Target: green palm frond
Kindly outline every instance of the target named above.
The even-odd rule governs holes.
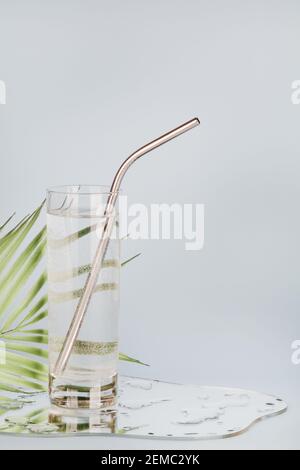
[[[13,217],[12,215],[1,227],[0,248],[0,341],[4,342],[5,358],[4,364],[0,363],[0,390],[10,392],[14,390],[32,390],[41,391],[46,390],[47,382],[47,334],[28,333],[28,326],[39,322],[42,318],[41,314],[43,310],[45,315],[46,296],[41,296],[42,289],[46,281],[45,273],[39,274],[40,267],[46,246],[46,231],[44,227],[31,241],[27,241],[43,207],[43,202],[33,213],[28,215],[8,231],[4,232]]]
[[[47,295],[45,294],[46,274],[42,266],[42,262],[46,248],[46,228],[44,227],[28,241],[42,210],[44,202],[35,211],[25,217],[9,230],[7,230],[15,214],[11,215],[0,227],[0,341],[4,348],[0,349],[5,355],[5,361],[0,362],[0,392],[20,392],[45,391],[47,387],[48,375],[47,352],[48,332],[43,326],[43,321],[47,314]],[[62,273],[64,277],[75,276],[89,272],[90,265],[77,267],[73,272]],[[87,235],[95,227],[88,227],[73,235],[75,239]],[[143,364],[139,361],[124,354],[120,353],[120,360]],[[105,267],[114,266],[114,260],[105,260]],[[67,294],[72,298],[79,296],[80,292],[75,291]],[[99,286],[99,290],[114,288],[110,285]],[[136,257],[136,256],[122,263],[123,266]],[[9,397],[0,397],[2,399],[9,400]]]

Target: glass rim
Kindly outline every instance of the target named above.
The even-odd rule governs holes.
[[[46,189],[47,194],[71,194],[75,196],[102,195],[120,194],[122,192],[122,188],[118,191],[111,191],[109,185],[89,184],[74,184],[72,185],[58,185],[50,187]]]

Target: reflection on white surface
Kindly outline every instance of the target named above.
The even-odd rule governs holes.
[[[263,417],[276,415],[285,411],[288,406],[279,398],[253,391],[216,387],[175,384],[151,380],[120,377],[119,384],[120,395],[118,412],[97,413],[86,410],[69,410],[58,408],[50,408],[47,394],[13,394],[0,401],[0,432],[17,434],[57,436],[111,434],[119,436],[178,439],[207,439],[228,437],[244,431],[252,424]]]

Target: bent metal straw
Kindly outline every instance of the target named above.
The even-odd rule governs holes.
[[[102,234],[91,268],[90,272],[86,280],[82,295],[79,301],[61,350],[58,357],[54,370],[54,375],[58,377],[65,369],[67,364],[75,341],[78,335],[92,295],[95,286],[97,281],[102,264],[107,248],[114,223],[113,210],[116,203],[120,186],[124,176],[129,168],[137,159],[176,137],[200,124],[198,117],[193,119],[168,132],[140,148],[128,157],[123,163],[115,175],[110,191],[104,214],[105,222]]]

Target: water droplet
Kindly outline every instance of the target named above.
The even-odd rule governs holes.
[[[208,394],[203,393],[203,394],[198,395],[197,398],[200,400],[208,400],[210,398]]]
[[[174,422],[177,424],[199,424],[205,421],[209,420],[213,420],[219,418],[222,413],[222,411],[221,411],[217,408],[206,409],[202,408],[203,409],[197,409],[181,410],[185,417],[181,417],[179,418]]]
[[[1,401],[0,409],[3,410],[17,410],[23,408],[24,405],[25,404],[16,400],[11,400],[13,401],[7,401],[3,402]]]
[[[125,426],[118,430],[117,433],[119,434],[123,434],[123,433],[131,431],[140,429],[149,426],[147,425],[141,425],[139,426]]]
[[[44,424],[32,424],[27,426],[27,429],[32,432],[35,433],[49,433],[54,432],[59,430],[59,427],[53,424],[49,424],[48,423]]]
[[[28,392],[24,393],[24,391],[19,395],[18,395],[17,399],[21,399],[34,398],[37,396],[41,396],[45,395],[46,397],[46,394],[47,393],[38,391],[34,392]],[[22,391],[21,389],[20,391]]]
[[[273,408],[269,406],[265,406],[267,407],[261,407],[256,410],[260,413],[266,414],[272,412],[273,412]]]
[[[128,387],[136,388],[144,390],[151,390],[152,388],[152,382],[147,380],[131,380],[126,382],[125,381],[125,385],[130,386]]]
[[[18,402],[24,405],[28,404],[32,404],[36,402],[33,400],[28,400],[24,399],[22,400],[18,400]]]
[[[218,402],[213,402],[206,404],[201,405],[205,408],[216,407],[216,408],[223,409],[231,407],[243,407],[248,405],[249,403],[249,396],[247,395],[241,395],[235,396],[231,395],[233,396],[228,397],[225,399]]]
[[[142,408],[147,407],[160,403],[168,401],[171,401],[171,398],[164,398],[160,399],[146,401],[144,400],[135,400],[119,401],[119,407],[125,408],[133,410],[141,409]]]
[[[28,418],[20,416],[10,416],[5,418],[5,422],[15,425],[19,425],[23,426],[27,425],[29,421]]]

